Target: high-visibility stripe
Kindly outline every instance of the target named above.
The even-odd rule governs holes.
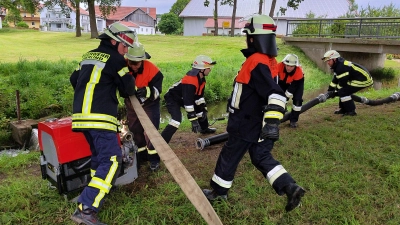
[[[195,101],[196,105],[200,105],[204,103],[205,104],[206,103],[204,98],[203,97]]]
[[[341,97],[340,100],[342,102],[344,102],[352,100],[351,96],[343,96],[345,97]]]
[[[339,75],[336,75],[336,78],[339,79],[340,79],[344,77],[349,75],[349,72],[346,72]]]
[[[109,172],[106,177],[105,181],[109,184],[110,184],[110,189],[111,187],[111,183],[113,179],[118,168],[118,163],[117,156],[112,156],[110,159],[111,162],[112,160],[112,164],[110,168]]]
[[[243,84],[235,82],[235,85],[233,91],[231,102],[230,104],[232,108],[239,109],[240,99],[240,98],[242,94],[243,88]]]
[[[90,169],[91,175],[91,177],[94,177],[96,172],[96,170]]]
[[[302,107],[303,106],[298,106],[294,105],[292,106],[293,110],[293,111],[297,111],[300,112]]]
[[[184,105],[185,111],[188,112],[194,112],[194,106],[192,105]]]
[[[155,87],[153,87],[154,91],[154,97],[153,95],[154,99],[154,100],[158,99],[160,95],[159,90]]]
[[[141,152],[146,150],[148,148],[144,147],[140,147],[139,149],[138,147],[138,152]]]
[[[196,113],[196,115],[199,119],[200,118],[203,116],[203,112],[199,112],[201,113]]]
[[[111,124],[99,122],[73,122],[72,125],[72,129],[102,129],[106,130],[115,131],[116,132],[118,127],[119,126]]]
[[[111,184],[109,184],[105,181],[100,178],[96,177],[93,177],[89,183],[88,186],[98,189],[105,192],[106,193],[108,193],[111,188]]]
[[[91,112],[91,109],[94,91],[95,87],[98,83],[101,77],[101,72],[103,68],[98,66],[99,65],[95,65],[92,71],[89,82],[86,85],[83,101],[82,106],[82,113],[87,114]]]
[[[283,108],[285,108],[286,104],[286,97],[284,96],[282,96],[278,94],[271,94],[268,99],[268,105],[272,104],[280,106]]]
[[[270,171],[268,172],[266,177],[271,186],[273,185],[274,181],[282,175],[282,174],[287,173],[287,172],[282,165],[279,165],[275,167]]]
[[[230,188],[232,185],[233,181],[228,181],[224,180],[216,175],[215,173],[212,178],[212,180],[220,186],[226,188]]]
[[[72,120],[75,121],[89,121],[87,120],[94,121],[101,121],[108,122],[114,124],[119,124],[119,121],[113,116],[112,116],[105,114],[89,113],[91,114],[76,113],[74,115],[73,113]]]
[[[154,150],[147,149],[147,151],[149,155],[154,155],[158,153],[156,152],[158,151]]]
[[[129,73],[129,71],[128,67],[124,67],[119,71],[118,72],[118,73],[121,77],[128,73]]]
[[[104,191],[100,190],[98,194],[95,198],[93,205],[94,207],[98,208],[101,201],[104,197],[106,193]]]
[[[173,126],[174,127],[179,128],[180,124],[181,123],[175,120],[171,119],[169,123],[169,125]]]
[[[337,84],[333,82],[331,82],[329,86],[333,87],[334,88],[338,87],[337,86]]]
[[[276,111],[267,111],[266,113],[265,111],[264,118],[274,119],[278,119],[281,120],[283,117],[283,113]]]

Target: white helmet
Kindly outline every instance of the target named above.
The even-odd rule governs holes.
[[[124,25],[119,22],[116,22],[112,24],[107,28],[106,28],[103,34],[99,35],[98,39],[106,39],[111,38],[118,42],[121,42],[130,47],[133,47],[133,43],[138,41],[137,40],[137,36],[136,32],[129,29],[130,28]]]
[[[283,60],[282,61],[285,65],[292,66],[299,66],[299,61],[297,55],[293,54],[287,54]]]
[[[330,50],[325,53],[323,58],[321,59],[325,62],[331,59],[335,59],[340,57],[340,54],[335,50]]]
[[[217,63],[214,61],[212,61],[210,57],[203,55],[198,55],[193,62],[192,67],[198,69],[204,69],[211,68]]]

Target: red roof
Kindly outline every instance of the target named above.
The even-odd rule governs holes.
[[[135,23],[128,21],[119,21],[120,23],[128,27],[129,27],[140,28],[138,27],[140,26]]]
[[[138,9],[140,9],[146,13],[150,16],[155,20],[156,20],[156,8],[148,7],[135,7],[123,6],[119,6],[121,7],[117,7],[115,12],[110,14],[107,18],[107,20],[116,20],[118,21],[124,19],[124,18]],[[99,6],[95,6],[95,11],[96,15],[101,16],[101,12],[99,8]]]
[[[214,19],[212,18],[208,18],[204,25],[205,28],[214,28]],[[218,21],[218,28],[222,28],[222,23],[225,22],[229,22],[230,25],[231,23],[231,18],[219,18]],[[244,27],[246,21],[239,22],[240,19],[235,19],[235,28],[239,29]]]

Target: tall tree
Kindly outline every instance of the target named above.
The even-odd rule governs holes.
[[[284,15],[288,8],[293,8],[294,10],[298,9],[299,4],[305,0],[288,0],[287,6],[286,8],[282,7],[280,7],[279,11],[280,11],[282,15]],[[272,0],[272,2],[269,15],[271,17],[275,16],[274,15],[274,14],[276,3],[277,0]]]
[[[214,36],[218,36],[218,0],[214,0],[214,8],[213,12],[214,26]],[[204,6],[208,7],[210,3],[210,1],[209,0],[205,0],[204,2]]]

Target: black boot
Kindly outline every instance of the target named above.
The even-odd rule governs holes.
[[[290,122],[289,127],[292,128],[297,128],[297,123],[295,122]]]
[[[349,111],[351,112],[347,112],[342,115],[344,116],[355,116],[358,114],[354,111]]]
[[[227,200],[227,195],[219,195],[214,191],[216,190],[207,189],[203,189],[203,192],[208,200],[210,201],[221,200]]]
[[[208,127],[205,129],[200,130],[200,133],[203,134],[211,134],[216,132],[216,128],[212,128]]]
[[[345,114],[345,112],[342,108],[338,108],[340,109],[334,111],[334,114]]]
[[[285,187],[285,192],[287,196],[287,203],[285,207],[285,209],[288,213],[289,212],[294,209],[298,206],[300,205],[301,198],[304,196],[305,192],[305,190],[301,187],[299,186],[295,183],[291,183]]]
[[[97,213],[93,210],[89,208],[83,209],[83,210],[81,209],[85,207],[81,204],[80,204],[74,213],[71,217],[72,220],[79,224],[84,223],[82,224],[91,225],[108,225],[104,223],[101,223],[97,217]]]

